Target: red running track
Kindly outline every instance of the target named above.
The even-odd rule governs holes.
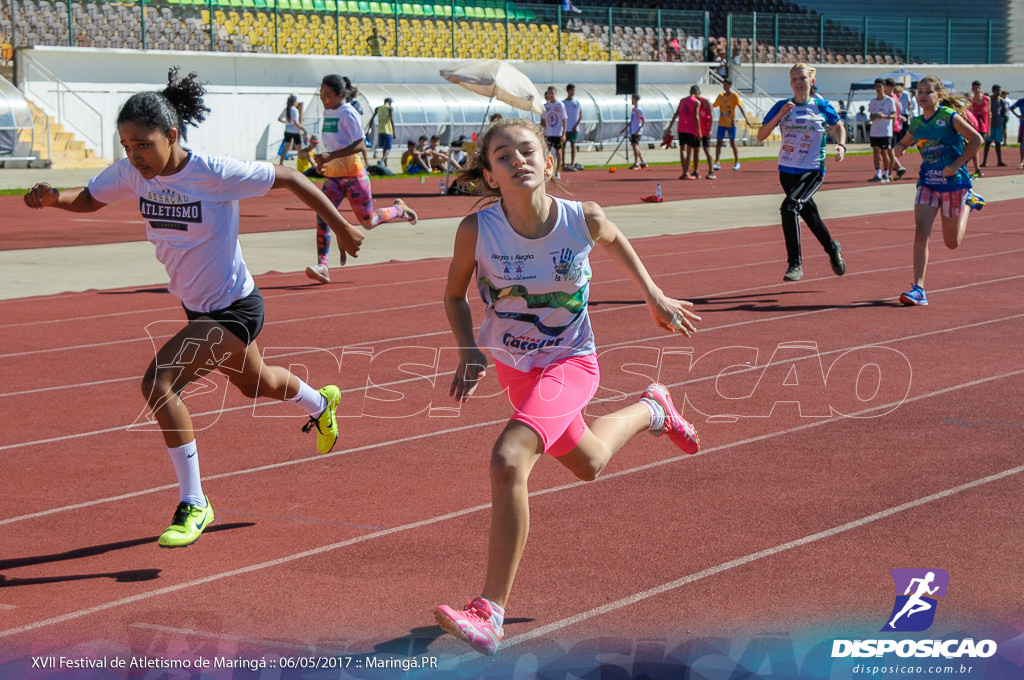
[[[952,585],[931,636],[983,630],[1009,638],[1022,632],[1020,585],[1024,423],[1024,361],[1014,339],[1024,334],[1021,298],[1024,199],[993,204],[971,218],[967,240],[957,252],[933,242],[928,308],[904,309],[893,301],[910,279],[910,213],[830,221],[849,261],[849,274],[837,279],[809,238],[802,282],[782,284],[777,227],[643,239],[634,245],[667,293],[694,300],[705,322],[694,339],[663,335],[652,325],[635,289],[603,254],[597,253],[591,311],[603,361],[603,398],[633,398],[654,377],[667,382],[703,435],[703,454],[684,457],[665,440],[640,435],[615,458],[600,481],[583,485],[550,459],[539,464],[531,480],[532,532],[509,608],[506,651],[490,665],[433,626],[430,612],[438,603],[460,604],[481,587],[489,512],[487,452],[509,411],[501,397],[474,399],[458,414],[445,393],[454,362],[440,297],[447,263],[437,260],[346,269],[346,282],[301,288],[302,274],[260,276],[269,322],[259,341],[269,359],[344,389],[342,435],[335,453],[319,457],[288,405],[250,403],[220,382],[188,399],[196,419],[204,479],[218,518],[194,547],[160,551],[155,542],[178,498],[159,434],[147,426],[138,381],[157,341],[182,323],[177,303],[155,289],[90,292],[0,302],[4,491],[0,499],[0,661],[25,665],[30,655],[57,654],[252,657],[344,650],[348,653],[423,652],[465,673],[504,677],[564,652],[640,655],[639,647],[785,631],[852,630],[849,637],[874,637],[893,604],[892,568],[944,568]]]

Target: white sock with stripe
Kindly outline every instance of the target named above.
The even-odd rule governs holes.
[[[299,388],[296,396],[292,398],[305,413],[313,417],[319,416],[323,412],[327,406],[327,400],[319,391],[313,388],[302,380],[297,378],[299,384]]]
[[[175,469],[179,485],[180,500],[196,507],[205,507],[207,502],[202,489],[196,441],[194,440],[186,444],[178,447],[168,447],[168,453]]]

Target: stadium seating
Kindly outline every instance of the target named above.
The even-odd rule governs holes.
[[[685,26],[665,27],[618,20],[609,32],[607,21],[584,21],[574,14],[564,18],[561,28],[549,6],[508,3],[498,0],[459,0],[459,4],[368,0],[152,0],[69,0],[37,0],[19,0],[19,43],[205,51],[369,55],[366,38],[375,27],[384,40],[384,54],[422,58],[498,58],[556,60],[704,61],[712,41],[741,62],[791,63],[798,61],[893,64],[899,61],[887,48],[874,55],[850,54],[849,48],[834,52],[810,45],[775,45],[740,37],[706,37],[702,15]],[[785,0],[722,0],[713,15],[724,17],[726,11],[795,12],[796,5]],[[691,11],[704,8],[707,0],[665,0],[661,8]],[[10,32],[9,2],[0,3],[0,44]],[[863,38],[836,27],[837,43],[863,46]],[[595,0],[587,4],[622,6],[621,0]],[[712,31],[710,36],[722,36],[724,31]]]

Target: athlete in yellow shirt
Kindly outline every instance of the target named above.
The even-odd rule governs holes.
[[[738,108],[749,128],[750,122],[742,106],[739,95],[731,89],[732,83],[727,78],[723,82],[724,92],[717,97],[713,105],[720,110],[717,134],[717,140],[715,160],[713,170],[719,170],[721,166],[719,162],[724,140],[728,136],[734,156],[734,170],[740,169],[737,146],[735,140],[736,129],[735,124],[735,110]]]

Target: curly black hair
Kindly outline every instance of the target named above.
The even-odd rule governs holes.
[[[204,84],[199,81],[196,72],[191,72],[184,78],[179,78],[179,67],[175,66],[168,70],[168,86],[161,92],[150,91],[134,94],[122,107],[117,118],[117,125],[127,122],[137,123],[161,130],[166,136],[172,127],[177,129],[183,140],[187,139],[186,126],[196,126],[205,120],[205,114],[211,110],[205,106],[203,99],[206,92]]]

